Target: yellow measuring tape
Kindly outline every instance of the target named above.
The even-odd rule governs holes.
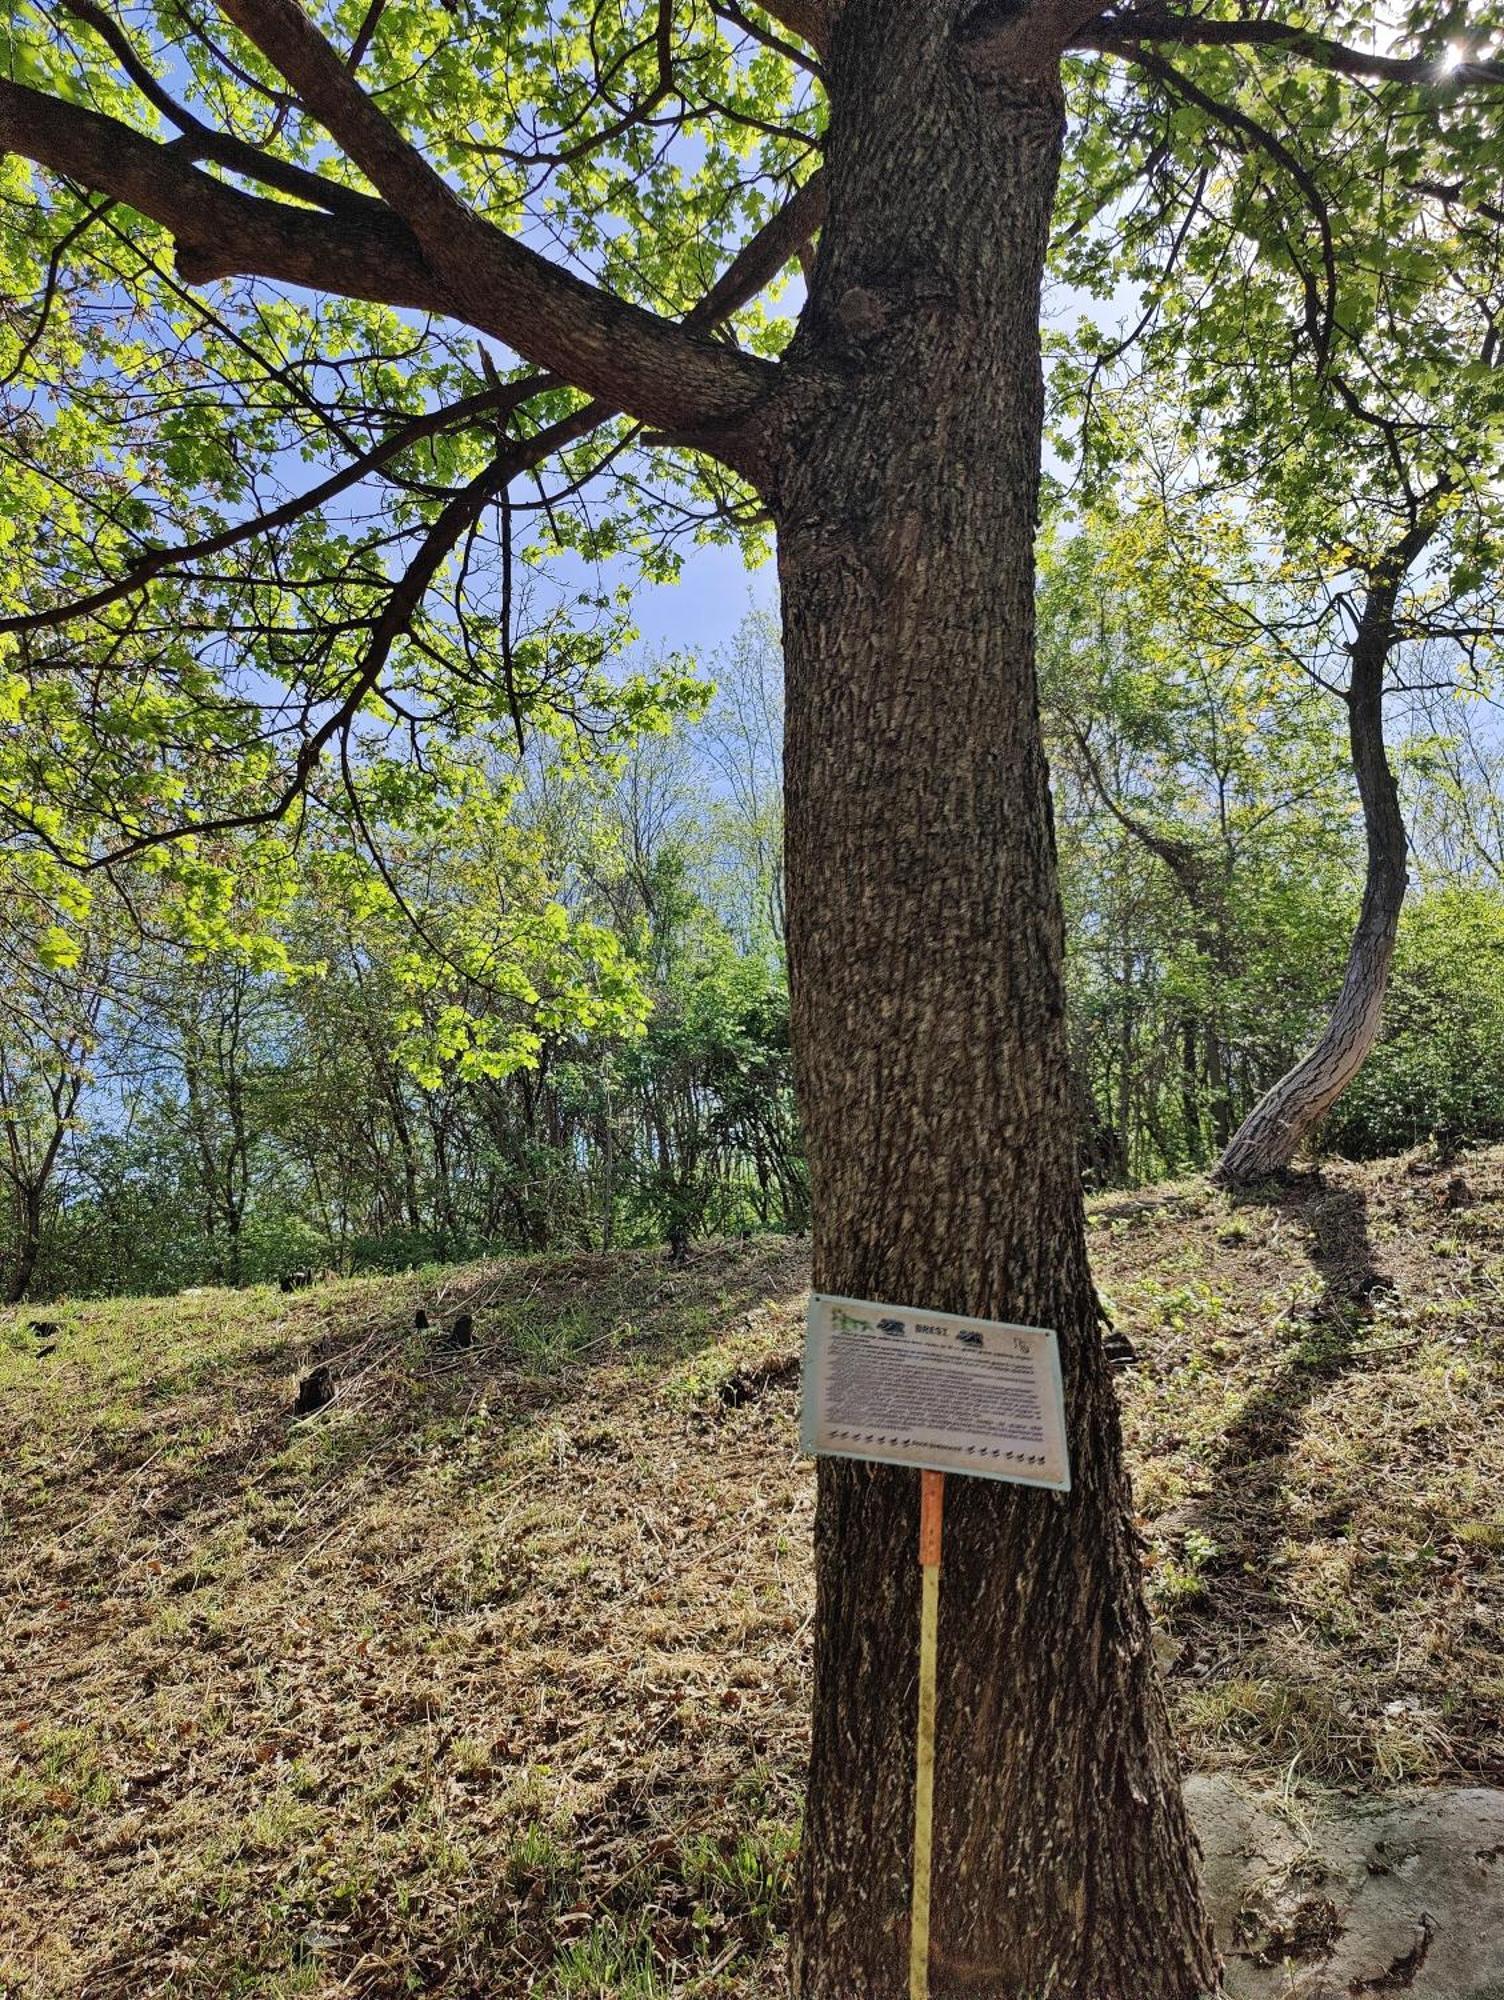
[[[937,1651],[942,1509],[944,1474],[922,1470],[919,1549],[922,1572],[922,1583],[914,1819],[914,1852],[910,1952],[909,2000],[928,2000],[930,1888],[931,1884]]]

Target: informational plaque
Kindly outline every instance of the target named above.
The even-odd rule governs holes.
[[[815,1293],[810,1300],[804,1361],[801,1442],[806,1452],[879,1461],[1068,1490],[1070,1482],[1057,1337],[1054,1331]]]

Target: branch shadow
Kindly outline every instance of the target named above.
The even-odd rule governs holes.
[[[1355,1364],[1359,1347],[1373,1318],[1375,1300],[1394,1288],[1376,1260],[1370,1236],[1367,1198],[1359,1188],[1326,1185],[1319,1173],[1239,1197],[1235,1206],[1280,1210],[1313,1232],[1308,1258],[1323,1282],[1319,1298],[1301,1315],[1305,1331],[1268,1381],[1251,1396],[1226,1432],[1211,1467],[1209,1490],[1178,1517],[1177,1528],[1203,1533],[1217,1548],[1203,1569],[1215,1602],[1203,1618],[1185,1621],[1182,1629],[1191,1637],[1196,1628],[1239,1631],[1243,1650],[1258,1643],[1283,1613],[1283,1596],[1275,1559],[1287,1528],[1280,1492],[1287,1458],[1302,1437],[1311,1403]]]

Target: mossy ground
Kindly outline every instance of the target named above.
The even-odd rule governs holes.
[[[701,1247],[682,1271],[644,1254],[521,1261],[327,1285],[289,1297],[265,1290],[59,1308],[56,1352],[39,1359],[25,1310],[0,1321],[0,1990],[47,2000],[204,1995],[539,1995],[541,2000],[749,1999],[778,1991],[808,1692],[810,1474],[795,1441],[796,1360],[806,1272],[799,1244]],[[1382,1788],[1447,1776],[1504,1777],[1504,1152],[1334,1169],[1264,1200],[1234,1200],[1195,1185],[1092,1205],[1097,1281],[1139,1357],[1120,1379],[1172,1706],[1189,1762],[1236,1767],[1273,1786]],[[290,1417],[296,1380],[319,1360],[338,1375],[337,1400],[312,1418]],[[441,1321],[468,1306],[477,1341],[459,1352],[411,1326],[419,1302]]]

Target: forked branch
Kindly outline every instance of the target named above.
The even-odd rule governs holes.
[[[162,225],[175,239],[179,271],[191,283],[234,274],[266,278],[394,306],[444,312],[452,310],[445,288],[428,267],[410,231],[380,203],[369,202],[362,216],[330,214],[240,192],[193,165],[179,148],[150,140],[119,120],[0,78],[0,153],[18,154],[55,173],[125,204]]]

